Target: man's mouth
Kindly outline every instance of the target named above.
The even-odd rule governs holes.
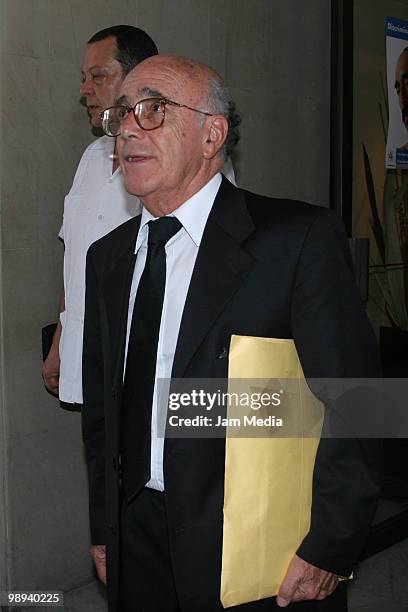
[[[87,108],[89,113],[93,113],[97,111],[100,112],[100,107],[97,105],[87,105]]]
[[[126,162],[131,163],[136,163],[145,162],[151,160],[152,158],[151,156],[140,154],[136,154],[138,155],[127,155],[123,156],[123,158]]]

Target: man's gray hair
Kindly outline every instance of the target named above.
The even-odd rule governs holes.
[[[236,108],[236,105],[228,89],[219,78],[214,77],[209,80],[208,87],[208,99],[209,111],[215,114],[223,115],[227,119],[228,125],[228,130],[227,137],[224,143],[222,150],[225,160],[229,158],[234,148],[240,139],[239,126],[241,123],[241,118]]]

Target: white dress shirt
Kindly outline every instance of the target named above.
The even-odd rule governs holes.
[[[79,163],[71,189],[65,199],[63,222],[60,235],[65,244],[64,267],[65,311],[60,314],[62,329],[59,349],[61,358],[59,388],[59,396],[62,401],[73,403],[82,403],[82,353],[85,300],[85,271],[87,250],[92,243],[123,223],[142,212],[138,198],[127,193],[124,187],[122,174],[119,168],[112,175],[112,156],[116,139],[105,136],[98,139],[87,147]]]
[[[162,491],[164,490],[163,461],[164,438],[158,436],[157,379],[170,379],[183,310],[193,270],[206,223],[221,183],[221,174],[217,174],[198,192],[173,212],[170,216],[176,217],[183,226],[166,244],[166,283],[158,343],[154,393],[153,394],[151,434],[151,478],[146,486]],[[135,252],[137,256],[131,288],[128,313],[126,348],[125,356],[126,358],[131,321],[137,288],[144,268],[147,254],[148,230],[148,222],[155,218],[143,207],[140,226],[137,238]]]

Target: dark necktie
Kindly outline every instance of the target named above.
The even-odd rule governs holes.
[[[166,259],[165,246],[172,236],[180,230],[183,225],[174,217],[162,217],[157,220],[149,222],[148,247],[146,261],[136,295],[129,338],[123,393],[121,430],[122,434],[122,459],[123,487],[127,502],[136,495],[150,479],[151,445],[151,417],[159,334],[166,278]]]

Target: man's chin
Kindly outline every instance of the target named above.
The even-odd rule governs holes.
[[[92,127],[93,128],[101,129],[102,127],[102,122],[98,114],[92,113],[88,111],[88,117],[90,124]]]
[[[88,117],[90,128],[91,126],[91,131],[93,135],[99,137],[104,135],[104,132],[102,128],[102,123],[100,120],[94,119],[92,117],[88,112]]]
[[[91,133],[96,137],[100,137],[105,135],[104,131],[103,131],[101,122],[96,121],[92,121],[91,117],[89,117],[89,124],[91,128]]]
[[[124,174],[124,183],[126,191],[130,194],[134,195],[140,199],[144,198],[144,197],[149,195],[152,191],[149,184],[147,184],[142,180],[133,180]],[[122,170],[123,173],[123,167]]]
[[[87,112],[88,118],[90,123],[93,128],[102,128],[102,121],[100,116],[100,112],[98,108],[89,107],[87,108]]]

